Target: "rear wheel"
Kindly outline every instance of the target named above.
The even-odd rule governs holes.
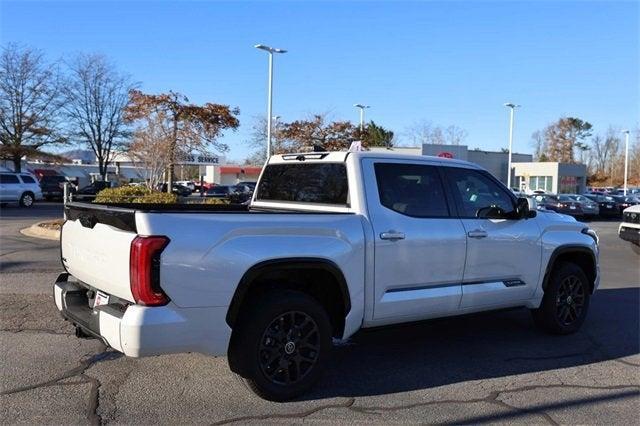
[[[31,192],[26,192],[22,194],[22,195],[19,202],[20,206],[25,207],[32,207],[34,203],[34,196]]]
[[[250,306],[238,321],[231,343],[229,353],[229,362],[232,370],[240,375],[251,390],[262,398],[274,401],[285,401],[300,395],[313,386],[320,377],[331,349],[331,326],[329,318],[323,307],[312,297],[304,293],[287,290],[276,290],[254,303],[249,302]]]
[[[555,334],[568,334],[576,332],[585,320],[590,300],[590,288],[588,280],[582,269],[578,265],[568,262],[563,262],[555,267],[550,278],[540,308],[531,311],[536,325],[548,332]]]

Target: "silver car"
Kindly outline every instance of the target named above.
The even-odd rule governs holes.
[[[581,203],[583,214],[586,216],[599,216],[599,204],[582,195],[576,194],[567,194],[568,196],[577,201]]]
[[[36,178],[28,173],[20,173],[2,172],[0,175],[0,203],[4,204],[11,202],[17,202],[20,206],[27,207],[31,207],[36,200],[41,200],[43,197],[40,187]]]

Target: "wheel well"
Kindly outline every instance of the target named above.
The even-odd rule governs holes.
[[[569,248],[567,249],[557,250],[552,256],[548,265],[543,287],[545,290],[552,271],[560,264],[564,262],[568,262],[573,263],[580,267],[588,278],[590,287],[590,292],[593,293],[597,272],[595,258],[591,250],[583,248]]]
[[[259,303],[260,295],[275,289],[289,289],[303,292],[313,297],[324,307],[330,318],[334,336],[339,338],[343,335],[346,316],[351,309],[349,293],[346,282],[342,273],[336,265],[329,261],[305,259],[292,261],[288,260],[268,261],[252,267],[243,277],[234,295],[225,320],[232,329],[239,316],[246,306],[251,303]]]
[[[28,194],[32,196],[33,197],[35,197],[35,194],[31,191],[27,190],[22,193],[20,198],[26,194]]]

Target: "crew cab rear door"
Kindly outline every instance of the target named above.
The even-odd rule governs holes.
[[[460,220],[451,215],[438,167],[423,161],[415,161],[367,158],[362,160],[368,213],[374,229],[374,274],[374,321],[385,323],[427,318],[457,311],[459,307],[466,245],[465,231]]]
[[[512,213],[515,209],[515,197],[486,171],[461,167],[442,167],[449,185],[450,193],[456,201],[457,210],[467,235],[467,245],[462,294],[461,308],[481,308],[511,303],[532,298],[539,279],[542,253],[540,243],[540,229],[535,219],[515,219]],[[499,217],[495,216],[496,208],[504,213]],[[492,206],[495,210],[487,217],[489,210]]]

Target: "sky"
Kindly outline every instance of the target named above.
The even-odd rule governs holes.
[[[502,104],[511,101],[522,105],[515,115],[514,152],[531,152],[531,134],[562,116],[575,116],[593,123],[596,132],[604,132],[609,125],[635,129],[640,123],[640,1],[544,1],[525,2],[515,1],[384,2],[342,1],[303,2],[133,1],[22,1],[0,0],[0,45],[15,42],[43,50],[49,59],[68,58],[79,52],[103,53],[151,94],[178,90],[195,103],[214,102],[239,107],[241,127],[235,132],[227,131],[222,140],[232,148],[227,158],[242,160],[252,151],[247,143],[256,117],[266,115],[267,93],[267,54],[252,47],[260,43],[289,50],[275,57],[274,88],[274,114],[289,122],[316,113],[328,112],[331,119],[360,120],[353,103],[370,104],[365,117],[394,131],[400,144],[409,144],[408,129],[424,121],[443,126],[454,124],[468,131],[465,145],[496,151],[508,145],[509,111]]]

